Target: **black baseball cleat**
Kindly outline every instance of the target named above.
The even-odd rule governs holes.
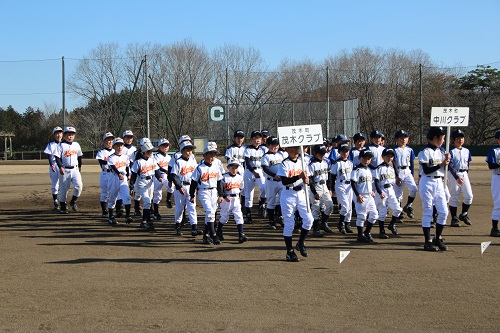
[[[268,227],[269,230],[276,230],[276,226],[274,222],[269,222]]]
[[[308,256],[308,252],[304,244],[297,243],[296,246],[296,250],[298,250],[300,252],[301,256],[306,257]]]
[[[259,206],[259,212],[262,218],[264,218],[264,219],[268,217],[267,206],[266,204],[262,204],[260,205]]]
[[[322,222],[320,225],[320,229],[326,232],[327,233],[333,233],[332,229],[328,226],[327,222]]]
[[[312,237],[317,238],[323,237],[324,236],[321,232],[320,230],[313,230],[312,235]]]
[[[58,211],[60,212],[59,213],[63,214],[67,214],[70,212],[66,209],[62,209]]]
[[[248,237],[243,233],[239,235],[238,241],[240,244],[246,242],[248,239]]]
[[[152,222],[148,222],[146,226],[146,230],[149,231],[154,231],[155,229],[155,227],[153,223]]]
[[[133,222],[133,218],[129,216],[125,218],[125,223],[127,224],[131,224],[129,223]]]
[[[364,235],[360,236],[357,237],[357,242],[366,243],[371,243],[370,239],[368,238]]]
[[[172,208],[172,206],[173,206],[171,201],[166,201],[166,207],[168,208]]]
[[[442,239],[434,238],[432,239],[432,243],[435,247],[436,246],[442,251],[447,251],[448,247],[444,244]]]
[[[406,215],[410,218],[414,218],[414,211],[412,207],[410,206],[411,207],[407,206],[406,206],[403,208],[403,212],[407,214]]]
[[[118,224],[117,223],[117,221],[115,217],[113,215],[112,217],[108,219],[108,223],[112,225]]]
[[[55,210],[59,210],[59,205],[57,200],[54,200],[53,205],[53,209]]]
[[[388,228],[392,233],[394,235],[399,235],[398,231],[397,230],[396,225],[394,223],[390,223],[388,226]]]
[[[220,241],[224,241],[223,231],[222,233],[222,231],[218,231],[217,233],[216,231],[216,235]]]
[[[346,232],[350,234],[350,233],[354,233],[354,232],[351,227],[350,224],[351,223],[345,223],[345,228]]]
[[[245,223],[248,224],[252,224],[253,222],[251,214],[247,214],[246,216],[246,220]]]
[[[103,217],[101,218],[107,218],[108,217],[108,213],[104,211],[103,211],[101,216]]]
[[[220,245],[221,243],[221,241],[216,235],[213,239],[213,244],[216,245]]]
[[[492,228],[490,234],[491,237],[500,237],[500,230],[496,228]]]
[[[432,243],[432,242],[427,241],[426,243],[425,241],[424,247],[424,251],[436,252],[437,250],[437,249]]]
[[[71,206],[73,211],[77,212],[78,211],[78,207],[76,203],[77,202],[70,203]]]
[[[470,226],[472,223],[469,218],[468,215],[464,215],[463,214],[459,215],[459,220],[463,221],[465,224]]]
[[[346,227],[345,229],[345,224],[343,222],[339,222],[337,226],[337,228],[341,234],[346,234],[347,232]]]
[[[369,243],[373,243],[374,241],[373,237],[372,237],[371,233],[363,232],[365,233],[363,233],[366,238],[371,242]]]
[[[390,238],[385,231],[379,233],[379,238],[382,239],[388,239]]]
[[[134,212],[134,216],[142,216],[142,212],[139,210],[135,210]]]
[[[293,250],[289,251],[288,251],[286,255],[286,261],[292,262],[296,262],[300,261],[300,260],[296,254]]]
[[[139,227],[145,229],[146,229],[147,225],[147,222],[145,221],[141,221]]]
[[[453,215],[450,226],[453,227],[460,227],[460,223],[458,217],[454,216]]]
[[[152,217],[157,221],[161,221],[162,217],[160,214],[156,214]]]
[[[175,236],[182,236],[183,234],[180,228],[176,228],[175,231]]]
[[[203,244],[213,244],[213,242],[212,238],[210,238],[208,234],[203,236],[203,241],[202,239]]]
[[[191,231],[191,236],[195,237],[195,236],[199,235],[198,230],[196,229],[192,230]]]

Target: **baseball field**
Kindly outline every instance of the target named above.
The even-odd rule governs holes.
[[[45,161],[0,161],[1,194],[0,223],[0,332],[415,332],[500,332],[499,282],[500,278],[500,239],[490,238],[492,200],[490,189],[491,176],[483,157],[473,157],[470,174],[475,199],[469,213],[473,226],[444,229],[444,239],[449,248],[447,252],[424,252],[422,230],[420,226],[421,206],[418,196],[414,204],[416,218],[397,226],[402,237],[379,241],[375,244],[358,244],[354,235],[346,236],[336,233],[324,237],[306,239],[310,256],[297,263],[284,262],[285,252],[281,230],[268,230],[266,222],[258,219],[245,227],[249,242],[238,244],[234,222],[225,227],[225,241],[219,246],[201,244],[201,236],[191,238],[186,225],[184,237],[174,237],[173,210],[162,205],[163,222],[157,223],[156,232],[146,232],[138,228],[139,222],[111,226],[100,217],[99,196],[99,167],[95,161],[85,159],[83,169],[84,190],[79,201],[79,211],[62,216],[52,210],[48,169]],[[346,259],[339,264],[339,251],[351,251]],[[482,255],[480,244],[491,240],[491,244]],[[330,217],[330,225],[334,227],[337,215]],[[204,218],[198,206],[200,224]],[[378,228],[374,227],[373,235],[378,237]]]

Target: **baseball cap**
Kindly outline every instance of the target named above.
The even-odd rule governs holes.
[[[125,130],[123,133],[122,137],[129,136],[134,136],[133,132],[130,130]]]
[[[326,145],[320,144],[316,145],[314,145],[312,151],[316,154],[326,154],[327,150],[325,146]]]
[[[163,138],[161,140],[160,138],[157,145],[159,146],[164,145],[170,145],[170,143],[167,139]]]
[[[255,130],[251,132],[251,138],[258,137],[262,137],[262,133],[260,131],[256,130]]]
[[[261,133],[262,137],[263,136],[269,137],[270,136],[270,132],[267,130],[262,130]]]
[[[461,136],[464,137],[465,137],[465,136],[464,132],[460,129],[458,129],[454,130],[451,134],[451,137],[454,139]]]
[[[269,145],[279,145],[279,139],[277,137],[273,136],[269,136],[267,139],[266,143]]]
[[[350,139],[344,134],[339,134],[332,140],[335,141],[347,141]]]
[[[233,158],[229,160],[227,166],[240,166],[240,164],[238,160],[239,159]]]
[[[372,158],[373,156],[373,154],[371,150],[367,149],[364,149],[360,151],[359,156],[359,157],[366,158]]]
[[[241,130],[236,130],[234,133],[233,137],[245,137],[245,135],[243,131]]]
[[[496,134],[495,132],[495,139],[499,139],[500,137],[500,130],[497,130]]]
[[[350,146],[346,143],[341,144],[340,146],[338,146],[337,150],[340,151],[348,151],[350,150]]]
[[[385,148],[382,153],[382,156],[384,156],[392,154],[394,157],[395,155],[395,153],[393,149],[391,148]]]
[[[370,133],[370,138],[381,137],[381,138],[385,138],[382,132],[378,130],[375,130]]]
[[[191,139],[189,135],[183,135],[179,138],[178,143],[180,146],[182,142],[187,141],[191,141]]]
[[[192,144],[190,140],[186,140],[188,141],[183,141],[180,145],[180,150],[184,149],[185,148],[190,148],[195,149],[196,147]]]
[[[409,137],[409,133],[407,131],[403,130],[398,130],[395,134],[395,138],[408,137]]]
[[[436,136],[446,135],[446,133],[443,128],[444,127],[431,127],[427,133],[428,134],[426,136],[428,140],[431,140]]]
[[[356,141],[357,141],[361,139],[366,140],[366,137],[364,133],[360,132],[359,132],[355,134],[354,133],[353,140]]]
[[[55,127],[52,131],[52,134],[55,134],[57,132],[63,132],[63,129],[60,127],[59,126]]]
[[[141,151],[143,152],[150,151],[156,151],[157,149],[156,147],[155,149],[150,141],[145,142],[141,147]]]
[[[116,137],[113,141],[113,145],[118,144],[124,144],[124,142],[122,138],[118,137]]]
[[[204,149],[203,154],[211,152],[218,152],[217,145],[215,142],[207,142],[207,143]]]
[[[65,127],[64,132],[65,133],[76,133],[76,131],[74,127],[68,126],[69,127]]]
[[[114,135],[110,132],[108,132],[103,135],[103,140],[104,140],[111,137],[112,138],[114,138]]]
[[[145,137],[146,138],[141,138],[139,142],[139,145],[142,146],[146,144],[147,143],[151,143],[151,140],[150,139]]]

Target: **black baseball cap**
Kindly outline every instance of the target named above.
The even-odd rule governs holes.
[[[385,138],[384,134],[380,131],[379,130],[375,130],[370,133],[370,138],[381,137],[381,138]]]
[[[367,149],[364,149],[360,151],[359,156],[359,157],[366,158],[372,158],[373,156],[373,154],[371,150]]]
[[[279,145],[279,139],[277,137],[273,136],[269,136],[266,141],[267,145]]]
[[[251,136],[250,136],[251,138],[258,137],[262,137],[262,133],[260,131],[256,130],[255,130],[251,132]]]
[[[262,137],[263,136],[269,137],[270,136],[270,132],[267,130],[262,130],[261,133]]]
[[[366,137],[364,133],[360,132],[359,132],[355,134],[354,133],[353,140],[356,141],[357,141],[361,139],[366,140]]]
[[[395,138],[408,137],[409,137],[409,135],[407,131],[403,130],[398,130],[395,134]]]
[[[338,146],[337,150],[340,152],[341,151],[348,151],[350,150],[350,146],[346,143],[342,143],[342,144]]]
[[[312,150],[314,154],[326,154],[327,150],[325,145],[321,144],[317,144],[319,145],[314,145]]]
[[[233,137],[245,137],[245,135],[243,131],[241,130],[236,130],[234,133]]]
[[[451,138],[454,139],[461,136],[461,137],[465,137],[465,136],[464,132],[460,129],[458,129],[454,130],[451,134]]]
[[[391,155],[391,153],[394,157],[395,155],[395,153],[393,149],[391,148],[385,148],[382,153],[382,156]]]

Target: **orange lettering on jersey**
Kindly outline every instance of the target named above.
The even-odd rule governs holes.
[[[117,169],[119,169],[121,167],[125,167],[129,164],[125,161],[118,161],[114,164]]]
[[[69,157],[73,155],[77,155],[78,151],[74,150],[68,150],[66,151],[65,151],[64,155],[65,157]]]
[[[141,174],[145,174],[149,171],[150,171],[154,170],[155,166],[153,165],[146,165],[141,168]]]
[[[168,166],[168,162],[164,160],[165,161],[161,161],[158,163],[161,168],[166,168],[164,167]]]
[[[217,178],[218,174],[219,173],[215,173],[217,172],[211,173],[206,172],[202,174],[200,178],[200,181],[205,182],[209,180],[210,179]]]
[[[288,173],[287,178],[290,178],[294,176],[300,175],[302,172],[302,170],[290,170]]]
[[[241,187],[239,183],[226,183],[224,189],[225,191],[229,191],[233,189],[236,189]]]
[[[194,166],[185,166],[183,167],[182,167],[180,171],[180,175],[182,175],[183,176],[193,172],[195,168]]]

